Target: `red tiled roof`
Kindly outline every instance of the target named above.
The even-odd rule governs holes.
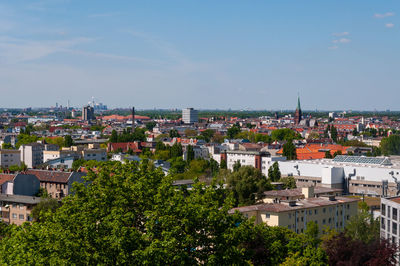
[[[63,183],[67,183],[70,176],[71,176],[72,172],[50,171],[52,170],[42,170],[30,169],[26,171],[26,175],[27,174],[35,175],[38,178],[40,182],[48,182]]]
[[[15,176],[15,174],[0,174],[0,185],[4,184],[6,182],[13,180],[13,179]]]

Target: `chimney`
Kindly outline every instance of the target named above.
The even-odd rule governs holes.
[[[313,198],[314,196],[314,186],[310,186],[312,187],[303,187],[302,189],[302,193],[306,199],[309,198]]]
[[[136,108],[132,107],[132,132],[134,132],[135,126],[135,109]]]

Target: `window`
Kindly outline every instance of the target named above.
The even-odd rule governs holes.
[[[322,224],[326,224],[326,219],[323,219]]]
[[[291,225],[288,225],[288,229],[291,229]]]
[[[385,217],[386,213],[386,205],[385,204],[381,204],[381,211],[382,215],[384,215]]]
[[[392,222],[392,232],[393,234],[397,234],[397,223],[396,222]]]
[[[12,206],[13,208],[17,208],[17,204],[15,203],[13,203]]]
[[[312,215],[312,210],[309,210],[309,215]]]
[[[387,223],[387,231],[390,232],[390,220],[388,220]]]
[[[24,220],[24,214],[19,214],[19,220]]]
[[[291,219],[291,213],[289,213],[288,216],[289,219]]]
[[[326,208],[323,208],[323,213],[326,213]]]
[[[397,220],[397,208],[392,208],[392,218],[393,220]]]
[[[387,215],[389,219],[390,217],[390,206],[387,206]]]
[[[266,214],[265,215],[266,219],[270,219],[270,214],[268,213]]]
[[[17,219],[17,214],[16,213],[12,213],[12,219]]]
[[[396,243],[396,239],[397,241],[396,237],[393,236],[392,239],[392,243]]]
[[[315,209],[314,212],[316,215],[318,213],[317,209]]]

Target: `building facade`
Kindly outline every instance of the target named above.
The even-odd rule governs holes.
[[[183,123],[187,124],[196,123],[198,122],[198,111],[193,109],[194,108],[187,108],[182,110],[182,119]]]
[[[87,121],[95,120],[94,112],[94,108],[88,105],[89,106],[84,106],[82,109],[82,120]]]
[[[318,196],[316,198],[313,192],[313,186],[309,188],[303,188],[304,198],[298,199],[281,200],[271,203],[263,203],[255,205],[239,207],[230,210],[230,213],[238,211],[248,218],[255,217],[255,224],[265,223],[270,226],[278,226],[285,227],[297,233],[302,233],[306,230],[308,222],[314,222],[319,226],[320,230],[325,226],[338,231],[342,231],[352,216],[357,215],[358,205],[358,199],[354,199],[345,197],[338,197],[334,195]]]
[[[21,153],[20,150],[16,150],[0,149],[0,167],[6,169],[13,165],[17,165],[19,166],[21,162],[20,153]]]
[[[27,221],[32,221],[31,213],[33,208],[42,200],[40,197],[35,197],[16,195],[12,195],[0,194],[0,221],[1,221],[7,224],[12,224],[21,225]]]
[[[384,198],[381,199],[381,206],[380,229],[380,233],[381,237],[388,240],[393,243],[400,244],[400,230],[399,226],[400,210],[400,196],[394,196],[396,197]]]

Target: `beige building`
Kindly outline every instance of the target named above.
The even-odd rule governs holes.
[[[287,194],[288,200],[265,200],[271,203],[263,203],[255,205],[233,208],[230,212],[238,211],[248,218],[255,217],[255,224],[265,223],[271,226],[279,226],[286,227],[297,233],[303,233],[306,228],[308,223],[312,221],[318,225],[321,231],[325,226],[338,231],[343,230],[350,218],[356,215],[358,208],[357,199],[342,197],[338,197],[334,195],[320,195],[316,198],[314,192],[314,187],[302,188],[303,198],[298,198],[297,193],[293,195]]]
[[[18,150],[0,149],[0,167],[4,168],[4,169],[8,168],[13,165],[17,165],[19,166],[21,162],[20,157],[20,153],[22,153]]]
[[[74,156],[78,157],[78,153],[74,151],[62,149],[63,150],[51,151],[43,151],[43,162],[47,162],[47,161],[56,159],[65,157]]]
[[[17,195],[12,195],[0,194],[0,220],[8,224],[13,224],[20,225],[27,221],[32,221],[31,214],[32,209],[42,200],[40,197],[23,196]]]
[[[28,145],[21,145],[19,149],[20,151],[20,160],[26,164],[28,168],[33,168],[43,163],[43,151],[56,151],[60,148],[56,145],[50,144],[36,143],[32,143]]]

